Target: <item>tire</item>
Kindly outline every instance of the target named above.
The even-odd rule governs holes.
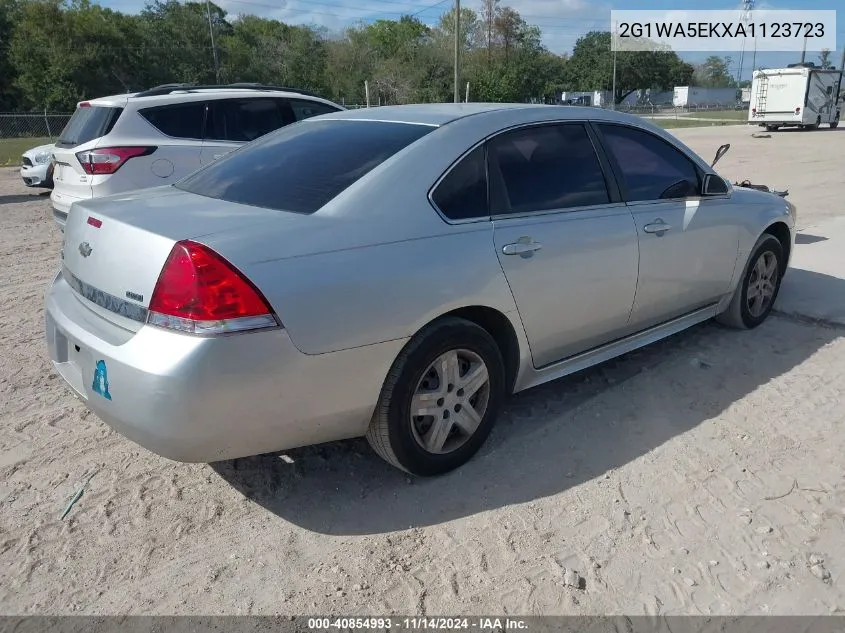
[[[840,118],[839,119],[839,115],[838,114],[834,121],[829,124],[830,128],[831,129],[835,129],[838,127]]]
[[[767,131],[772,132],[777,131],[779,128],[779,126],[773,125],[766,125],[765,128]]]
[[[745,267],[742,278],[735,291],[727,310],[716,316],[716,321],[728,327],[739,329],[753,329],[763,323],[770,313],[777,298],[782,278],[785,271],[785,264],[783,248],[778,239],[767,233],[759,238]],[[767,255],[773,256],[776,263],[776,275],[771,287],[771,295],[767,302],[763,302],[762,310],[758,312],[759,306],[755,300],[749,308],[748,292],[751,286],[759,276],[758,261]]]
[[[395,467],[417,476],[436,476],[456,469],[473,457],[483,444],[493,427],[504,395],[505,373],[501,352],[493,339],[486,330],[467,320],[449,317],[434,322],[415,335],[399,355],[388,373],[366,435],[367,441],[377,454]],[[474,373],[483,364],[487,371],[487,383],[470,394],[463,394],[461,389],[449,389],[449,384],[444,384],[441,359],[454,353],[460,362],[455,384],[460,385],[462,379]],[[412,400],[419,390],[433,415],[411,417]],[[437,451],[436,446],[445,435],[432,432],[436,426],[441,429],[449,428],[448,436],[441,444],[441,450]],[[477,421],[474,431],[466,432],[461,422],[471,427]],[[463,409],[467,406],[476,413],[475,420]],[[476,415],[483,403],[483,415]],[[439,369],[431,369],[436,360]]]

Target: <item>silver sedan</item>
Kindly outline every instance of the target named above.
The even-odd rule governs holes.
[[[208,462],[361,436],[389,463],[417,475],[443,474],[471,459],[490,433],[504,397],[636,349],[711,318],[735,328],[755,328],[769,315],[795,243],[795,207],[775,194],[734,187],[676,138],[640,118],[592,108],[489,104],[386,106],[314,117],[265,136],[174,185],[74,204],[64,232],[61,267],[46,295],[46,336],[54,366],[88,407],[113,428],[151,451],[175,460]]]

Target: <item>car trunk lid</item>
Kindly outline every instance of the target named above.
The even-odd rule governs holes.
[[[203,236],[240,229],[263,222],[278,220],[279,212],[211,200],[169,187],[151,188],[138,193],[79,202],[72,209],[65,227],[62,254],[64,276],[84,305],[112,323],[131,331],[137,331],[144,323],[152,294],[162,269],[175,243],[184,239],[201,240]]]

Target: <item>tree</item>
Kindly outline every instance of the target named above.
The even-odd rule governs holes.
[[[483,26],[474,10],[462,7],[460,17],[460,27],[464,50],[475,48],[480,42],[482,37],[481,33]],[[455,10],[452,8],[442,14],[438,22],[437,33],[434,34],[440,41],[440,45],[453,46],[455,30]]]
[[[728,87],[736,87],[736,82],[729,72],[730,65],[732,61],[730,57],[721,58],[717,56],[708,56],[704,62],[696,66],[693,76],[693,82],[696,86],[717,88]]]
[[[82,0],[66,5],[57,0],[21,3],[9,47],[9,57],[17,76],[16,84],[29,107],[41,109],[72,110],[78,101],[107,94],[126,92],[135,81],[135,77],[143,65],[135,55],[137,39],[137,21],[133,18]]]
[[[17,0],[0,0],[0,111],[13,110],[21,105],[22,99],[19,89],[14,80],[14,66],[10,58],[10,43],[14,30],[14,26],[18,18],[19,10]]]
[[[494,43],[494,34],[496,30],[496,23],[501,14],[502,10],[499,5],[501,0],[482,0],[481,20],[486,36],[486,47],[487,65],[490,67],[492,50]]]
[[[145,83],[149,85],[178,82],[204,84],[215,84],[214,58],[205,3],[189,1],[183,4],[176,0],[153,0],[141,13],[142,48],[141,53],[144,61]],[[226,12],[214,4],[210,3],[212,26],[216,39],[221,40],[231,33],[231,26],[226,19]]]
[[[620,103],[629,95],[639,89],[650,88],[668,89],[676,85],[688,84],[693,74],[694,68],[680,59],[673,51],[638,51],[636,52],[617,52],[616,92],[614,99],[616,103]],[[598,90],[611,88],[613,77],[613,54],[611,50],[611,32],[592,31],[577,40],[572,55],[567,61],[564,82],[566,88],[572,90]]]
[[[253,82],[319,91],[324,90],[327,58],[326,44],[315,30],[306,26],[295,26],[253,16],[241,16],[232,22],[230,31],[220,39],[223,60],[221,73],[224,82]]]

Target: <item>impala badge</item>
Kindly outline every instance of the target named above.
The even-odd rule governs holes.
[[[93,250],[88,242],[83,242],[79,245],[78,249],[81,255],[87,258],[91,254]]]

